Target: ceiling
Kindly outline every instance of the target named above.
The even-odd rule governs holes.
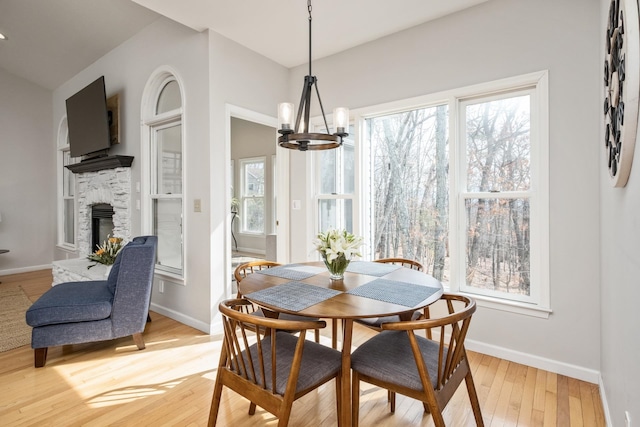
[[[163,15],[197,31],[209,28],[226,37],[287,67],[296,66],[308,62],[308,19],[307,2],[301,0],[128,0],[0,0],[0,33],[7,35],[7,40],[0,40],[0,68],[46,88],[53,90]],[[482,0],[315,0],[312,7],[313,27],[313,59],[320,58],[487,1]]]

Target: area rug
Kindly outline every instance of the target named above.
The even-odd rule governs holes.
[[[27,309],[31,306],[31,302],[21,288],[17,287],[5,287],[0,284],[0,352],[2,352],[26,345],[31,343],[31,328],[25,323],[25,314]]]

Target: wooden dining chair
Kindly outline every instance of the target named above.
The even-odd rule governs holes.
[[[354,425],[358,426],[360,383],[362,381],[387,389],[391,392],[391,412],[395,412],[395,394],[399,393],[422,401],[426,412],[430,412],[437,427],[446,426],[441,413],[464,379],[477,426],[484,425],[471,371],[464,344],[472,315],[476,309],[475,301],[465,296],[449,294],[444,294],[437,304],[446,304],[448,314],[441,317],[411,321],[385,323],[381,325],[383,331],[361,345],[352,355],[352,417]],[[438,340],[432,340],[419,336],[415,332],[427,328],[440,332]]]
[[[399,316],[395,315],[396,316],[389,316],[374,318],[370,318],[356,319],[355,322],[375,330],[380,332],[382,323],[391,322],[396,322],[400,320]],[[373,262],[398,265],[422,272],[424,272],[424,268],[422,264],[417,261],[403,258],[384,258],[373,261]],[[412,315],[412,321],[422,317],[427,318],[429,317],[429,307],[424,307],[423,312],[417,311]],[[430,334],[429,329],[425,333]],[[432,337],[427,334],[428,339]]]
[[[287,426],[293,402],[313,390],[333,379],[336,381],[337,413],[339,415],[342,403],[340,399],[342,355],[339,351],[305,339],[306,330],[319,329],[327,326],[325,321],[293,321],[254,316],[243,312],[243,308],[252,303],[245,299],[234,299],[221,302],[218,307],[223,319],[224,337],[208,422],[209,426],[216,426],[223,387],[227,387],[251,401],[249,414],[253,416],[257,405],[279,418],[277,426]],[[298,336],[288,333],[289,329],[301,331]]]
[[[248,275],[256,272],[261,270],[268,269],[274,267],[281,266],[282,264],[275,262],[264,260],[255,260],[257,261],[252,261],[238,265],[234,271],[234,277],[237,283],[239,283]]]
[[[401,258],[381,258],[383,259],[374,260],[374,262],[390,264],[398,265],[415,270],[422,272],[424,272],[424,268],[422,264],[417,261],[409,259]]]
[[[234,271],[234,276],[237,283],[239,285],[241,281],[249,275],[262,270],[271,268],[283,265],[282,264],[275,262],[264,260],[256,260],[239,265]],[[280,313],[278,317],[283,320],[310,321],[317,321],[321,319],[311,317]],[[260,308],[252,304],[242,307],[244,311],[254,315],[264,317],[264,313],[261,308]],[[315,342],[320,343],[320,332],[318,328],[314,334]],[[237,298],[243,298],[238,286]]]

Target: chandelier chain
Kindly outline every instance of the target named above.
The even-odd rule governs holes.
[[[308,74],[305,78],[297,114],[292,104],[288,103],[279,104],[278,109],[279,131],[281,135],[278,139],[279,146],[289,149],[296,149],[301,151],[314,150],[324,150],[337,148],[342,145],[344,136],[348,136],[347,128],[344,123],[344,117],[348,118],[348,108],[337,108],[334,112],[334,123],[337,131],[331,135],[317,84],[317,79],[312,72],[312,9],[311,0],[307,0],[308,16],[309,51]],[[311,99],[314,86],[326,132],[310,132]],[[336,117],[340,117],[339,124],[335,123]]]
[[[309,32],[309,63],[308,61],[309,67],[309,75],[312,75],[312,64],[311,66],[312,60],[312,14],[311,16],[312,9],[311,0],[307,1],[309,17],[308,19],[309,25],[308,33]]]

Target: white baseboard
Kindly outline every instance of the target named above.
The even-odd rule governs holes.
[[[596,370],[591,369],[558,361],[521,352],[477,341],[465,339],[465,347],[469,350],[489,355],[525,365],[574,378],[596,384],[600,384],[600,372]]]
[[[210,325],[206,323],[176,311],[159,305],[152,302],[149,309],[165,316],[184,324],[190,326],[203,332],[210,335]]]
[[[259,255],[266,255],[266,250],[264,249],[258,249],[246,247],[237,247],[239,248],[233,250],[235,251],[243,253],[247,253]]]
[[[613,425],[606,395],[603,379],[601,375],[599,375],[599,390],[603,407],[605,417],[606,425],[607,427],[613,426]]]
[[[0,276],[7,275],[23,273],[37,271],[42,270],[49,269],[53,268],[52,267],[51,263],[46,265],[34,266],[30,266],[26,267],[10,269],[0,270]]]

